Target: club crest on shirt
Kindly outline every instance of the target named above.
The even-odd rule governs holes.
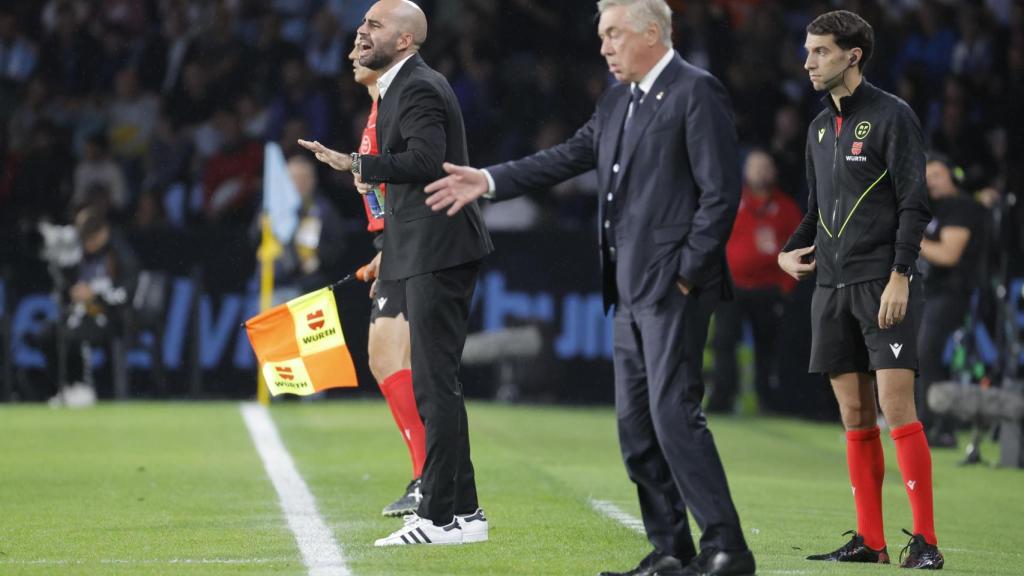
[[[854,132],[855,137],[859,140],[863,140],[869,133],[871,129],[871,123],[867,121],[862,121],[856,125]]]

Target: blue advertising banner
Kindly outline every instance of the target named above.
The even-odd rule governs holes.
[[[611,356],[613,351],[611,321],[604,313],[599,289],[596,244],[588,232],[553,231],[493,234],[497,251],[484,262],[471,310],[471,331],[478,334],[497,334],[530,326],[540,335],[540,347],[528,356],[503,354],[499,349],[488,362],[466,361],[461,377],[469,396],[563,402],[610,402],[613,398]],[[256,362],[240,322],[258,313],[255,268],[255,244],[248,231],[215,229],[200,234],[163,231],[129,237],[144,270],[158,272],[162,280],[162,303],[158,321],[125,341],[124,359],[130,378],[128,397],[248,397],[255,392]],[[0,368],[1,398],[43,399],[53,392],[55,355],[33,336],[58,317],[51,273],[30,249],[5,253],[0,265]],[[358,390],[330,392],[339,395],[377,393],[367,366],[366,342],[370,304],[366,284],[352,283],[336,290],[338,306],[361,386]],[[333,276],[340,278],[372,258],[372,248],[366,232],[354,231],[346,237],[346,255]],[[96,347],[92,352],[100,395],[109,394],[110,347]],[[980,357],[991,366],[999,360],[995,339],[983,323],[976,334]],[[1011,321],[1024,328],[1024,314],[1019,297],[1010,306]],[[158,362],[166,373],[165,382],[155,387],[152,373]],[[1022,294],[1024,279],[1013,280],[1012,294]]]

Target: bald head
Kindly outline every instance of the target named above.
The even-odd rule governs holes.
[[[414,3],[409,0],[380,0],[374,4],[366,14],[363,22],[357,31],[358,62],[363,66],[382,73],[398,61],[417,51],[427,38],[427,22],[423,11]]]
[[[382,0],[382,3],[391,3],[395,5],[392,13],[396,23],[396,26],[401,33],[407,33],[412,36],[414,45],[417,49],[426,41],[427,33],[427,21],[425,15],[419,6],[409,0]]]

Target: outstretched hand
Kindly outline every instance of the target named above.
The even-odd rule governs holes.
[[[298,138],[297,143],[304,148],[314,153],[316,159],[339,171],[349,171],[351,168],[351,159],[349,155],[328,148],[317,141],[308,141]]]
[[[448,175],[427,185],[424,190],[429,195],[426,200],[426,204],[436,212],[448,208],[447,215],[452,216],[459,212],[464,206],[483,196],[488,190],[488,181],[483,171],[472,167],[455,165],[445,162],[442,167]]]

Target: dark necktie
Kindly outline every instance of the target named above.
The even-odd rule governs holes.
[[[633,85],[631,88],[631,96],[629,105],[623,128],[623,133],[624,135],[631,125],[631,121],[645,93],[638,85]]]

